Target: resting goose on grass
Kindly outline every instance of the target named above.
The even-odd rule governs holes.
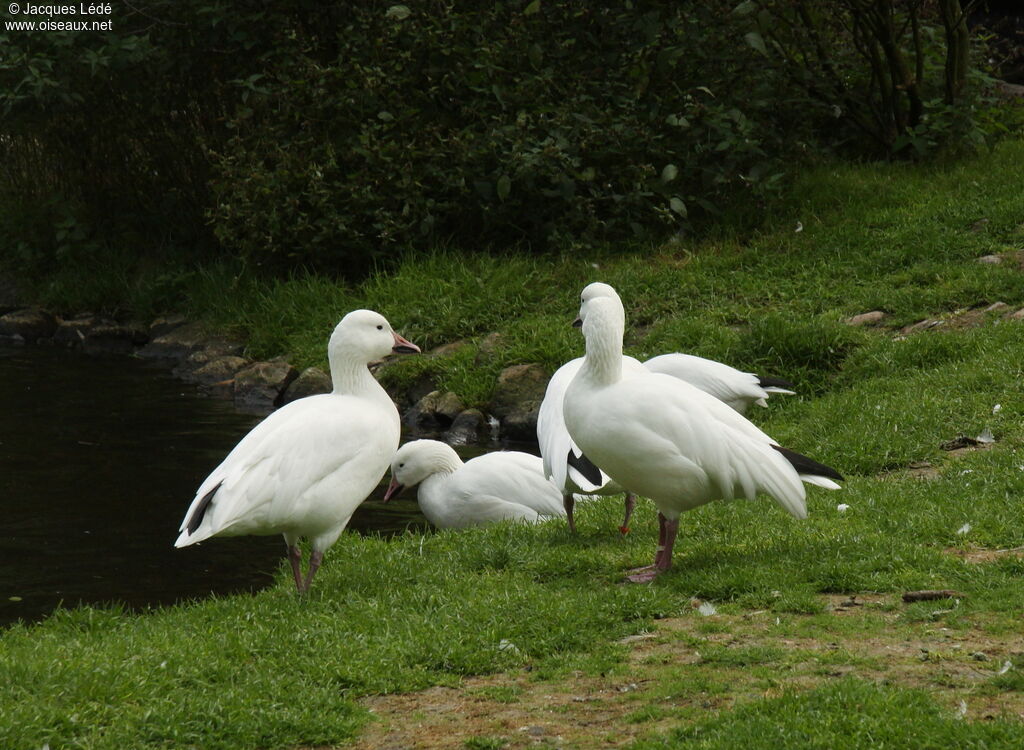
[[[836,490],[842,476],[831,468],[782,447],[734,410],[690,383],[659,373],[624,378],[621,346],[625,323],[622,302],[606,284],[584,288],[577,325],[581,325],[587,346],[584,362],[565,392],[563,415],[570,437],[586,456],[624,489],[652,499],[659,509],[659,543],[652,567],[636,570],[629,580],[642,583],[669,569],[680,513],[717,499],[752,498],[763,491],[796,518],[807,517],[803,481]]]
[[[575,532],[574,513],[575,495],[610,495],[622,493],[623,489],[589,461],[572,441],[565,426],[563,408],[565,391],[583,364],[583,358],[577,358],[562,365],[549,380],[538,414],[537,427],[538,442],[544,463],[544,473],[561,490],[570,531]],[[622,376],[630,377],[651,372],[663,373],[687,382],[715,397],[742,415],[752,403],[764,407],[770,394],[794,394],[792,383],[779,378],[761,377],[706,358],[680,353],[669,353],[652,358],[642,363],[629,356],[622,356]],[[630,517],[635,506],[635,496],[627,491],[625,499],[625,517],[619,532],[628,534]],[[613,288],[607,284],[595,283],[588,288],[592,297],[605,296],[618,297]]]
[[[418,501],[423,513],[435,527],[457,529],[511,519],[535,523],[548,517],[564,515],[560,492],[543,475],[541,458],[528,454],[514,451],[491,452],[463,462],[451,446],[437,440],[416,440],[402,445],[391,462],[392,480],[384,498],[385,502],[405,488],[419,484]]]
[[[182,547],[216,536],[284,534],[296,586],[300,592],[307,591],[327,549],[335,543],[355,510],[380,482],[398,446],[400,433],[399,414],[393,402],[366,366],[393,352],[416,352],[420,349],[393,331],[385,317],[367,309],[349,312],[336,327],[327,346],[334,391],[296,400],[269,415],[243,438],[200,487],[183,520],[175,546]],[[300,536],[310,539],[312,551],[306,577],[301,576]]]

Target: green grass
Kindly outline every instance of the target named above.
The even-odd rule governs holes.
[[[807,692],[788,694],[780,698],[752,701],[723,716],[698,721],[663,738],[635,743],[635,750],[683,747],[705,750],[762,747],[806,750],[812,748],[824,750],[841,747],[929,749],[962,748],[1010,749],[1019,747],[1023,734],[1017,721],[997,720],[982,723],[958,720],[952,712],[941,707],[923,691],[894,689],[851,678]]]
[[[443,250],[351,287],[315,275],[268,282],[220,264],[164,277],[158,285],[124,276],[73,288],[62,275],[38,285],[36,292],[62,308],[95,307],[104,298],[130,314],[156,313],[163,298],[212,325],[245,332],[257,357],[287,352],[297,364],[322,364],[325,336],[344,312],[359,305],[380,309],[403,334],[427,347],[464,338],[469,346],[449,358],[406,358],[387,368],[386,380],[397,387],[426,373],[473,404],[484,404],[502,366],[539,361],[551,369],[582,350],[579,334],[570,328],[580,287],[597,278],[616,285],[628,306],[628,351],[643,356],[679,348],[799,382],[799,396],[776,398],[752,417],[781,442],[835,466],[849,476],[841,492],[809,491],[810,519],[798,523],[767,501],[723,503],[698,509],[682,518],[675,571],[648,587],[622,585],[624,570],[651,561],[655,531],[654,509],[642,503],[631,535],[618,538],[620,501],[612,497],[580,507],[577,538],[556,522],[533,528],[510,526],[379,539],[347,535],[332,549],[310,597],[296,598],[283,567],[276,586],[257,595],[208,600],[143,614],[86,608],[58,613],[38,625],[11,627],[0,636],[0,747],[298,747],[344,744],[370,719],[359,697],[457,683],[462,676],[525,668],[537,682],[628,672],[621,637],[654,628],[662,616],[693,616],[690,598],[714,601],[722,617],[699,620],[685,647],[701,653],[700,664],[648,663],[660,673],[652,694],[666,699],[632,707],[629,724],[662,723],[636,747],[1020,747],[1024,730],[1015,720],[970,721],[953,717],[947,692],[963,687],[955,676],[936,678],[923,690],[880,657],[859,653],[857,645],[896,633],[908,639],[940,629],[999,640],[1016,633],[1024,606],[1024,561],[1014,557],[968,565],[947,550],[1024,546],[1019,504],[1024,492],[1024,322],[1009,322],[895,338],[892,330],[851,330],[841,319],[873,308],[885,309],[893,326],[997,300],[1024,307],[1024,273],[1011,263],[993,267],[973,262],[980,255],[1024,249],[1019,175],[1024,173],[1024,143],[1010,142],[976,160],[943,166],[871,165],[822,168],[806,175],[757,236],[619,252],[584,247],[562,257],[482,257]],[[831,639],[840,645],[825,656],[773,642],[722,643],[754,613],[778,622],[778,637]],[[1019,657],[1003,675],[989,662],[969,694],[1005,699],[1024,691]],[[827,613],[824,594],[887,594],[869,617],[845,619]],[[939,444],[989,427],[998,439],[992,448],[951,458]],[[927,588],[956,588],[961,600],[902,605],[899,592]],[[522,689],[497,686],[480,697],[518,706]],[[911,462],[933,463],[937,476],[925,481],[901,473]],[[828,677],[838,666],[886,675],[884,679]],[[478,358],[478,342],[496,330],[502,339],[492,355]],[[466,739],[465,747],[497,747],[506,741],[495,734]],[[970,657],[934,653],[927,658],[960,663]],[[668,695],[708,702],[674,707]]]

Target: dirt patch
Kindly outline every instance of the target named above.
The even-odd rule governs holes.
[[[1021,319],[1024,315],[1024,309],[1018,310],[1003,302],[999,301],[988,305],[982,305],[972,308],[966,308],[919,321],[903,327],[896,332],[897,338],[903,338],[907,336],[931,330],[962,330],[981,326],[996,322],[1000,319]]]
[[[890,470],[882,473],[880,477],[884,479],[893,479],[898,481],[908,478],[912,478],[927,481],[938,479],[941,475],[940,470],[928,461],[918,461],[910,463],[907,467],[903,468]]]
[[[1000,665],[1024,653],[1024,634],[1010,627],[993,636],[983,622],[973,627],[944,628],[940,622],[907,622],[897,595],[827,595],[826,611],[852,625],[836,632],[812,616],[781,615],[765,610],[736,615],[689,616],[659,620],[652,632],[630,636],[619,642],[628,650],[622,667],[609,674],[595,676],[578,673],[553,681],[536,680],[527,670],[462,680],[458,687],[437,687],[411,694],[369,697],[362,702],[377,718],[351,747],[357,750],[437,750],[481,746],[512,748],[556,747],[577,748],[618,747],[745,701],[814,687],[847,675],[929,690],[953,711],[965,704],[968,719],[1014,716],[1024,718],[1024,694],[987,689]],[[757,653],[769,654],[764,665],[756,662]],[[728,690],[706,688],[716,681]],[[743,659],[753,653],[753,666]]]
[[[991,549],[973,547],[969,548],[944,548],[944,553],[958,557],[967,563],[974,564],[992,563],[1002,559],[1010,557],[1018,559],[1024,559],[1024,547],[1001,549]]]

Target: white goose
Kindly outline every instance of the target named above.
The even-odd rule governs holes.
[[[564,515],[559,491],[543,475],[541,459],[526,453],[511,451],[492,452],[463,462],[451,446],[437,440],[415,440],[403,445],[394,456],[391,466],[392,480],[384,498],[385,502],[405,488],[419,484],[418,499],[420,508],[429,521],[438,528],[461,528],[511,519],[534,523],[547,517]]]
[[[552,376],[547,385],[544,397],[538,411],[537,428],[538,442],[543,462],[543,474],[551,480],[560,492],[570,532],[575,532],[574,510],[576,495],[611,495],[623,493],[623,489],[590,461],[572,440],[566,427],[563,415],[563,403],[566,390],[584,362],[582,357],[563,364]],[[624,501],[625,507],[624,520],[619,529],[622,534],[628,533],[630,520],[636,501],[632,493],[627,492]],[[632,357],[623,357],[623,375],[630,376],[644,372],[642,365]]]
[[[366,366],[392,352],[419,352],[419,348],[397,334],[383,316],[370,310],[355,310],[346,315],[334,330],[327,347],[334,391],[290,402],[253,428],[201,485],[181,525],[175,547],[183,547],[216,536],[284,534],[298,591],[307,591],[327,549],[337,540],[353,513],[378,484],[398,446],[400,433],[399,414],[393,402]],[[296,544],[301,537],[309,538],[312,550],[307,575],[301,576],[301,552]]]
[[[564,393],[583,364],[583,357],[569,361],[561,366],[550,379],[538,413],[537,428],[538,442],[543,459],[545,475],[553,481],[562,493],[570,530],[575,532],[574,513],[575,495],[609,495],[622,493],[623,489],[591,463],[572,441],[566,428],[563,416]],[[670,353],[651,358],[643,363],[629,356],[623,356],[623,377],[631,377],[649,372],[663,373],[687,382],[720,400],[742,415],[753,403],[766,408],[766,399],[772,394],[793,394],[792,384],[780,378],[761,377],[706,358],[680,353]],[[627,491],[625,499],[625,517],[619,532],[628,533],[630,517],[635,506],[635,496]],[[591,297],[604,296],[619,298],[611,286],[600,282],[589,285]]]
[[[842,476],[831,468],[783,448],[733,409],[687,382],[656,373],[629,378],[623,376],[622,343],[625,322],[622,302],[603,285],[584,288],[579,320],[587,343],[584,363],[564,394],[564,419],[571,437],[588,458],[624,488],[652,499],[659,509],[659,542],[653,565],[639,570],[629,580],[645,583],[670,567],[679,514],[717,499],[752,498],[764,491],[795,517],[806,518],[805,492],[802,481],[837,490]]]

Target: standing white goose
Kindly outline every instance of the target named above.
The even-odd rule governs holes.
[[[384,317],[370,310],[355,310],[346,315],[334,330],[327,347],[334,391],[297,400],[279,409],[253,428],[201,485],[181,525],[175,547],[183,547],[216,536],[284,534],[296,586],[300,592],[307,591],[327,549],[337,540],[353,513],[378,484],[398,446],[400,433],[399,415],[393,402],[366,366],[392,352],[419,352],[419,348],[396,333]],[[296,543],[303,536],[310,540],[312,551],[307,575],[301,576],[301,552]]]
[[[541,459],[530,454],[513,451],[493,452],[476,457],[464,463],[450,445],[436,440],[417,440],[404,444],[394,456],[391,466],[392,480],[384,498],[385,502],[405,488],[419,484],[418,499],[420,508],[429,521],[438,528],[462,528],[510,519],[533,522],[549,517],[564,515],[559,491],[543,476]]]
[[[592,495],[620,494],[624,490],[591,463],[572,441],[566,428],[563,416],[564,393],[583,364],[583,358],[577,358],[562,365],[550,379],[538,413],[537,429],[538,441],[544,464],[545,475],[553,481],[562,493],[570,529],[575,532],[574,516],[575,494]],[[670,353],[649,359],[642,364],[632,357],[623,356],[622,377],[631,377],[649,372],[663,373],[687,382],[720,400],[742,415],[752,403],[764,407],[770,394],[793,394],[792,384],[780,378],[761,377],[706,358],[680,353]],[[588,287],[590,297],[607,296],[618,299],[618,295],[610,285],[595,282]],[[620,532],[628,533],[630,517],[635,506],[635,496],[627,491],[625,499],[625,516]]]
[[[585,361],[565,393],[564,417],[570,436],[588,457],[622,487],[652,499],[659,509],[659,542],[653,565],[635,572],[629,580],[645,583],[670,567],[680,513],[718,499],[751,498],[764,491],[796,518],[807,517],[803,481],[836,490],[842,475],[831,468],[783,448],[733,409],[691,384],[659,373],[623,378],[622,343],[625,322],[622,302],[603,285],[584,288],[578,324],[582,326],[586,342]]]
[[[543,462],[543,474],[552,481],[561,494],[567,520],[571,532],[576,532],[574,517],[575,495],[608,495],[621,494],[624,490],[591,462],[572,440],[566,427],[563,415],[563,403],[566,390],[584,362],[582,357],[563,364],[552,376],[547,385],[544,397],[538,411],[537,428],[538,442]],[[618,528],[622,534],[628,533],[630,520],[636,501],[632,493],[627,492],[624,499],[625,510],[623,524]],[[642,365],[631,357],[623,357],[623,376],[644,372]]]

